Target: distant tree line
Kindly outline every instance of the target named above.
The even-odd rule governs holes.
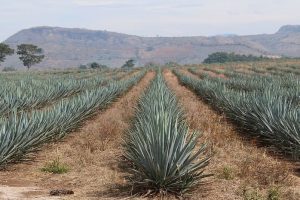
[[[93,62],[88,64],[82,65],[81,66],[80,64],[79,69],[105,69],[110,68],[106,65],[97,63],[98,62]],[[128,69],[130,69],[134,67],[135,65],[135,61],[134,59],[130,59],[128,60],[123,64],[121,68]]]
[[[82,65],[81,66],[80,64],[79,69],[105,69],[110,68],[106,65],[97,63],[98,62],[93,62],[88,64]]]
[[[259,61],[267,59],[269,59],[269,58],[261,56],[256,56],[249,54],[251,55],[242,55],[233,53],[221,52],[217,52],[209,55],[209,56],[202,62],[207,64],[212,63],[223,63],[228,62],[245,61]]]
[[[27,69],[28,69],[35,64],[37,64],[41,62],[44,58],[45,56],[41,53],[43,53],[43,50],[37,46],[30,44],[22,44],[17,46],[17,52],[16,52],[19,56],[19,59],[22,61],[23,65],[27,67]],[[15,52],[15,50],[10,47],[9,45],[2,43],[0,43],[0,64],[5,61],[6,57],[14,54]],[[12,67],[8,68],[5,68],[5,71],[12,71]]]

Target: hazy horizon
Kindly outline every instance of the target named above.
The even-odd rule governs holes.
[[[70,28],[82,28],[96,30],[104,30],[142,36],[207,36],[228,34],[247,35],[253,34],[274,33],[283,25],[292,24],[299,24],[300,14],[298,10],[300,2],[295,0],[266,0],[262,1],[254,0],[245,0],[242,2],[238,0],[202,0],[198,1],[194,0],[185,1],[181,0],[168,0],[162,1],[154,0],[150,3],[145,0],[48,0],[41,1],[36,0],[3,0],[2,4],[0,8],[0,25],[3,29],[0,33],[0,41],[3,41],[20,30],[38,26],[50,26]]]

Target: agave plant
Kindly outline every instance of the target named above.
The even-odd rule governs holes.
[[[125,146],[125,158],[133,165],[133,169],[129,171],[131,175],[129,179],[135,188],[141,193],[149,191],[152,193],[171,193],[180,195],[194,188],[201,180],[210,175],[204,174],[204,169],[209,163],[210,157],[205,154],[207,144],[203,144],[196,148],[196,146],[199,136],[196,132],[190,133],[185,121],[182,110],[178,106],[175,96],[170,91],[167,87],[160,71],[156,78],[152,81],[151,85],[147,90],[144,96],[140,100],[133,126],[131,130],[126,134],[124,148]]]

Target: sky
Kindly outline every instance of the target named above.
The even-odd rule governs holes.
[[[83,28],[97,30],[105,30],[143,36],[206,36],[226,34],[235,34],[242,35],[266,33],[275,33],[282,25],[291,24],[300,24],[300,0],[0,0],[0,42],[8,38],[8,37],[22,29],[39,26],[53,26],[73,28]]]

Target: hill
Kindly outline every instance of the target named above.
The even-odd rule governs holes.
[[[280,28],[278,32],[271,34],[250,35],[246,36],[228,35],[208,37],[199,36],[195,37],[142,37],[105,31],[100,31],[72,28],[46,27],[37,27],[23,30],[10,37],[4,42],[14,47],[18,44],[25,43],[30,43],[35,44],[43,48],[45,52],[46,59],[36,67],[50,67],[59,68],[76,67],[79,65],[94,61],[114,67],[122,65],[127,59],[132,58],[136,59],[139,66],[152,61],[159,63],[164,63],[170,61],[174,61],[182,64],[195,63],[200,63],[210,54],[217,51],[233,52],[243,54],[278,56],[300,57],[300,26],[287,25]],[[16,56],[7,57],[7,61],[1,66],[9,66],[22,67]]]

